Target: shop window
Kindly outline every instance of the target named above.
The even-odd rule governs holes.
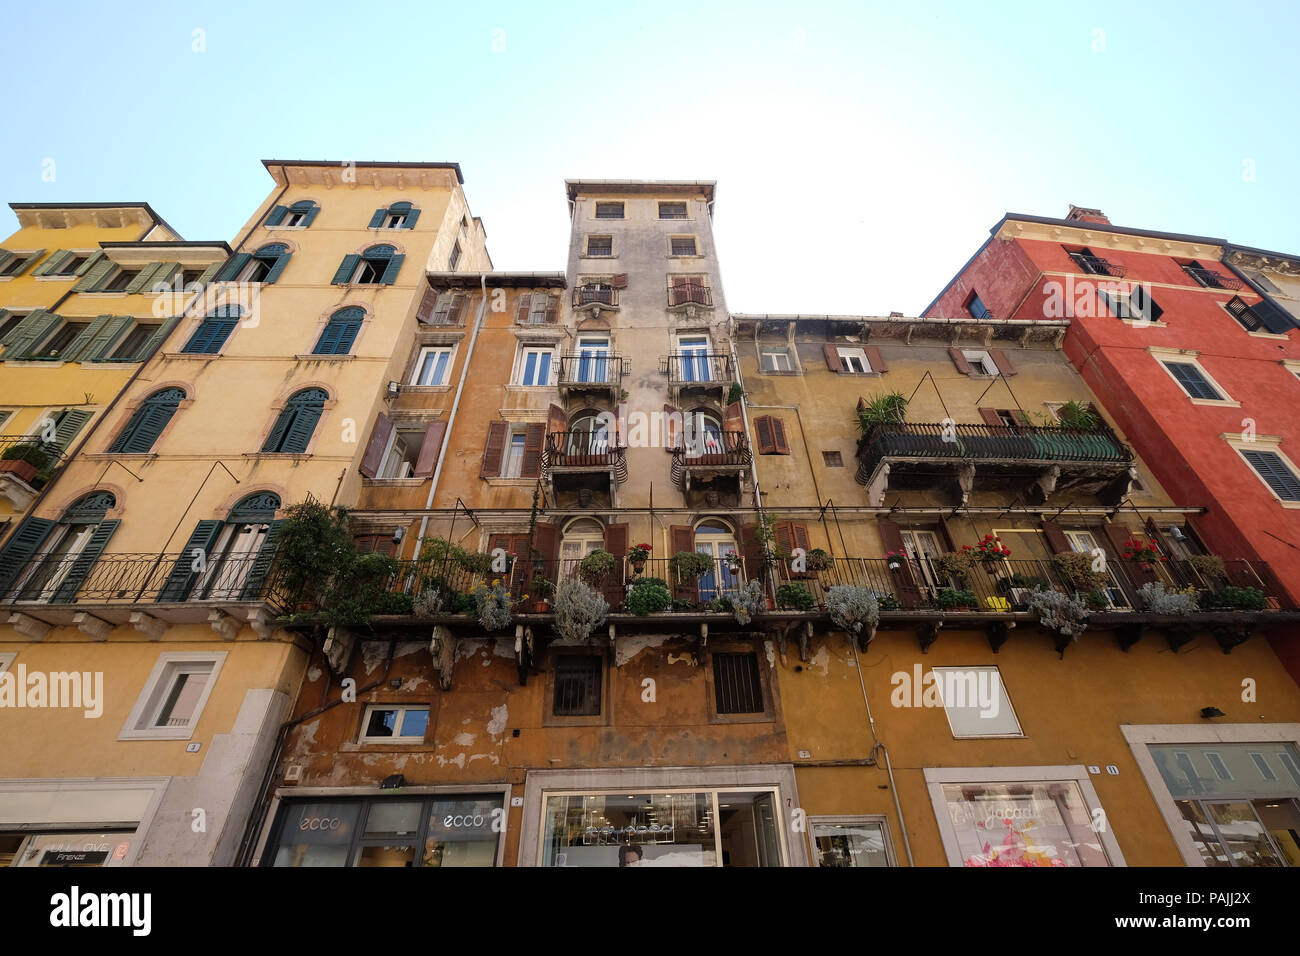
[[[119,739],[189,739],[192,735],[225,660],[226,652],[205,653],[165,653],[161,655],[131,713]]]
[[[423,743],[429,722],[429,709],[426,705],[413,707],[382,704],[367,706],[363,719],[360,743]]]
[[[849,817],[809,818],[814,849],[814,862],[820,867],[884,867],[893,865],[892,849],[890,845],[887,824],[884,817],[869,816]]]
[[[954,737],[959,738],[1000,737],[1019,737],[1023,734],[996,666],[974,667],[935,667],[931,670]]]
[[[603,656],[580,654],[564,654],[558,656],[554,676],[553,715],[557,717],[597,716],[601,714],[601,694],[603,678]]]

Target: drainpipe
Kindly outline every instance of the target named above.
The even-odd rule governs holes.
[[[877,750],[884,754],[889,783],[899,821],[899,827],[910,868],[915,866],[902,809],[888,751],[884,744],[878,739],[866,690],[855,635],[848,635],[853,650],[855,665],[857,669],[870,731],[873,739],[872,757]]]
[[[744,391],[743,377],[735,347],[734,320],[728,311],[727,327],[728,347],[736,381]],[[755,505],[761,521],[765,516],[756,462],[757,456],[751,448],[751,470],[753,475],[755,495]],[[746,401],[742,400],[741,407],[746,436],[751,435],[751,430]],[[771,596],[775,599],[777,586],[775,570],[768,568],[768,580]]]
[[[429,518],[427,513],[432,507],[441,472],[451,441],[454,423],[459,409],[461,396],[468,374],[477,338],[482,326],[487,304],[486,289],[486,273],[480,273],[481,299],[480,305],[463,364],[461,374],[455,394],[439,454],[425,506],[425,513],[422,517],[413,555],[418,560],[427,528]]]

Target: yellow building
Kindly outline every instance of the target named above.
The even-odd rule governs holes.
[[[214,248],[167,250],[176,268],[144,268],[134,280],[113,277],[160,254],[139,231],[103,251],[116,265],[84,274],[105,284],[78,293],[91,302],[122,295],[123,303],[79,305],[77,315],[126,311],[156,277],[214,281],[179,298],[182,308],[157,331],[158,350],[130,379],[117,402],[87,430],[84,442],[0,550],[0,658],[15,694],[58,673],[76,671],[103,694],[93,707],[27,709],[0,699],[7,745],[0,757],[0,839],[18,863],[39,863],[53,847],[112,851],[95,863],[193,865],[230,863],[307,663],[309,646],[274,625],[280,607],[271,571],[283,509],[309,498],[346,505],[360,491],[359,452],[403,359],[393,348],[411,337],[428,267],[489,267],[481,222],[469,216],[456,164],[265,161],[275,188],[209,270]]]

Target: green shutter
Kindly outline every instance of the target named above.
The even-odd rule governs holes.
[[[92,320],[69,344],[62,354],[62,360],[69,362],[76,361],[88,348],[94,338],[100,333],[111,318],[109,315],[101,315]]]
[[[8,343],[5,355],[6,360],[27,358],[37,346],[62,319],[57,315],[41,309],[29,315],[14,331],[18,334],[5,337]]]
[[[69,261],[74,257],[75,253],[69,250],[58,250],[52,255],[33,272],[33,276],[44,276],[56,273]]]
[[[151,293],[154,288],[160,284],[168,287],[169,292],[174,278],[181,270],[181,264],[177,262],[161,262],[156,268],[146,284],[140,290],[145,293]]]
[[[305,211],[305,215],[302,224],[304,228],[310,227],[320,209],[319,205],[313,203],[309,209]]]
[[[56,522],[50,520],[32,517],[23,521],[0,550],[0,598],[3,598],[12,586],[23,568],[40,547],[56,526]]]
[[[266,453],[280,452],[285,433],[295,416],[295,407],[291,405],[282,410],[278,416],[261,450]]]
[[[277,257],[266,276],[262,280],[263,285],[273,283],[277,280],[287,264],[290,258],[291,253],[287,251]]]
[[[340,285],[347,284],[350,278],[355,271],[360,261],[361,256],[353,254],[354,255],[345,255],[341,265],[335,275],[331,284]]]
[[[128,284],[125,290],[127,294],[136,294],[147,288],[151,280],[153,275],[164,263],[158,262],[152,262],[145,265],[135,278]]]
[[[0,272],[2,272],[8,262],[13,258],[15,254],[7,250],[0,249]]]
[[[252,255],[245,253],[240,253],[234,255],[216,275],[216,281],[230,281],[236,278],[247,264]]]
[[[44,313],[45,310],[37,310],[25,317],[2,337],[0,337],[0,346],[10,346],[23,332],[24,326],[35,317]],[[4,314],[8,315],[8,310],[4,310]]]
[[[107,319],[88,343],[83,354],[82,361],[99,361],[107,359],[110,353],[122,336],[134,321],[131,317],[106,315],[98,318]]]
[[[72,292],[90,292],[97,291],[115,269],[116,265],[109,259],[103,258],[86,271],[82,279],[73,287]]]
[[[204,270],[198,278],[197,281],[200,286],[204,286],[213,280],[214,277],[222,267],[223,263],[214,263]]]
[[[91,412],[79,409],[68,409],[56,428],[54,442],[60,450],[66,453],[71,442],[84,426],[93,416]]]
[[[219,520],[201,520],[187,542],[180,556],[175,563],[157,598],[158,603],[183,601],[187,599],[200,574],[192,570],[196,549],[206,556],[210,555],[224,526],[224,522]]]
[[[375,211],[369,224],[369,228],[381,228],[388,213],[387,208],[382,208]]]
[[[268,577],[275,557],[284,520],[273,520],[270,525],[263,543],[251,565],[239,599],[243,601],[262,600]]]
[[[305,454],[322,413],[322,406],[315,404],[304,404],[298,408],[283,444],[282,451],[286,453]]]
[[[140,362],[146,361],[160,348],[180,320],[180,316],[170,318],[164,322],[146,339],[138,353]]]
[[[75,270],[74,276],[83,276],[104,257],[103,251],[95,251],[88,257],[84,263]]]
[[[73,602],[97,560],[120,523],[117,519],[100,521],[84,547],[76,556],[62,581],[51,598],[49,603],[64,604]]]
[[[15,277],[23,274],[33,267],[32,266],[39,261],[46,251],[44,248],[27,255],[29,256],[23,266],[17,272],[12,274]]]
[[[272,208],[265,221],[264,225],[270,227],[280,225],[283,221],[288,211],[288,207],[281,205],[277,205]]]
[[[408,212],[404,228],[410,229],[414,229],[420,214],[420,210],[417,208],[411,208]]]
[[[393,255],[389,259],[380,280],[380,284],[393,285],[404,261],[405,255]]]
[[[120,433],[109,448],[109,453],[140,454],[148,453],[178,409],[178,404],[168,401],[146,400],[134,413],[126,426]]]

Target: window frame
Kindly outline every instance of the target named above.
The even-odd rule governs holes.
[[[1001,371],[987,349],[961,349],[964,360],[972,367],[972,375],[976,376],[995,377],[1001,376]]]
[[[455,361],[458,344],[420,345],[412,371],[409,386],[425,388],[444,388],[449,387],[450,375]],[[444,370],[444,381],[437,383],[429,382],[423,383],[419,380],[427,356],[443,352],[447,353],[447,360]]]
[[[656,211],[658,220],[687,221],[691,219],[690,212],[690,204],[689,200],[662,200],[657,202]],[[664,215],[664,206],[677,206],[679,205],[683,208],[683,215],[679,216],[668,216]]]
[[[365,746],[381,745],[402,746],[424,746],[432,723],[432,706],[427,703],[408,703],[376,702],[367,704],[362,713],[356,740],[357,744]],[[368,736],[365,729],[369,726],[371,714],[376,711],[395,711],[398,715],[394,736]],[[425,731],[418,737],[403,735],[399,732],[404,727],[407,713],[416,711],[426,713]]]
[[[612,235],[600,234],[589,234],[585,236],[582,258],[600,258],[604,259],[615,258],[614,251],[614,239]],[[592,240],[608,240],[608,252],[592,252]]]
[[[227,651],[203,652],[164,652],[160,654],[136,701],[117,740],[188,740],[193,737],[228,655]],[[184,666],[207,663],[210,667],[208,679],[195,705],[193,714],[185,727],[167,727],[141,726],[151,714],[156,714],[179,673],[188,673]]]
[[[954,740],[979,739],[1021,739],[1026,737],[1008,690],[997,665],[943,665],[930,667],[930,671],[935,674],[935,685]],[[943,699],[944,683],[938,675],[942,672],[954,672],[970,672],[991,671],[997,675],[997,681],[1001,694],[1000,704],[1007,708],[1017,729],[1016,733],[959,733],[947,701]]]
[[[1170,377],[1183,395],[1194,405],[1206,405],[1216,407],[1240,407],[1240,402],[1235,401],[1230,394],[1204,367],[1198,360],[1199,351],[1149,347],[1146,351],[1153,356],[1164,373]],[[1221,396],[1217,399],[1202,398],[1191,395],[1183,384],[1168,366],[1167,362],[1193,366],[1205,383]]]
[[[1288,499],[1280,497],[1275,489],[1267,481],[1245,455],[1247,451],[1275,454],[1296,482],[1300,482],[1300,468],[1282,451],[1280,440],[1274,441],[1266,436],[1257,436],[1254,442],[1243,442],[1238,435],[1225,438],[1245,465],[1267,491],[1270,497],[1284,508],[1291,509],[1300,509],[1300,498]]]
[[[613,669],[606,649],[575,646],[571,647],[553,647],[549,648],[553,656],[553,666],[546,668],[545,701],[543,715],[543,726],[607,726],[611,722],[613,707],[611,687]],[[592,658],[599,661],[600,672],[597,684],[600,696],[600,708],[598,713],[585,715],[562,715],[555,712],[555,698],[559,668],[559,660],[563,657],[577,657]]]
[[[814,867],[822,867],[821,855],[817,847],[815,830],[818,825],[829,826],[852,826],[877,825],[881,830],[883,837],[883,848],[886,859],[886,868],[898,866],[897,858],[893,845],[889,822],[887,814],[833,814],[831,815],[811,815],[806,818],[809,857]]]
[[[736,641],[715,643],[710,641],[705,654],[705,679],[708,721],[712,724],[755,723],[772,723],[780,720],[780,711],[775,683],[771,680],[770,667],[765,666],[766,658],[754,644]],[[762,711],[739,713],[720,713],[717,706],[716,693],[715,654],[752,654],[756,661],[763,707]]]
[[[521,341],[518,346],[515,366],[511,379],[513,386],[523,388],[553,388],[558,379],[558,363],[556,359],[557,348],[554,343],[542,343]],[[546,382],[535,381],[531,383],[525,381],[528,357],[534,354],[539,356],[538,365],[540,366],[540,355],[548,356]]]
[[[508,479],[521,479],[522,465],[527,452],[526,447],[527,425],[512,423],[506,434],[503,447],[499,478]],[[510,474],[512,464],[516,461],[514,454],[516,443],[519,451],[517,460],[518,466],[516,473]]]
[[[796,371],[793,365],[792,357],[789,348],[785,346],[775,347],[759,346],[759,371],[765,373],[787,373]],[[768,356],[784,358],[786,362],[787,368],[768,368],[765,361]]]
[[[837,353],[841,364],[841,371],[846,374],[868,375],[875,373],[864,348],[853,346],[836,346]],[[852,361],[856,359],[861,363],[862,369],[853,368]]]
[[[625,201],[594,201],[593,208],[592,219],[599,220],[622,220],[626,219],[626,205]],[[617,206],[619,214],[616,216],[601,216],[601,206]]]
[[[699,239],[694,235],[673,235],[668,237],[668,258],[701,258]],[[674,246],[680,242],[690,242],[692,252],[678,252]]]

